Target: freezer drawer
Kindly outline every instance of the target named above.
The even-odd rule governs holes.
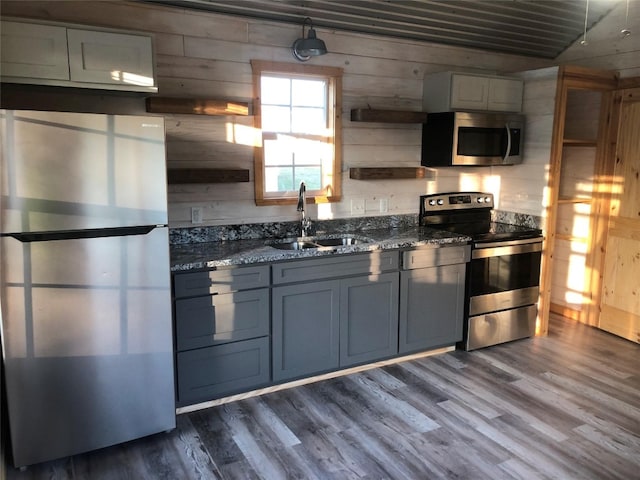
[[[103,447],[173,428],[175,424],[175,407],[169,262],[168,257],[168,228],[156,228],[144,235],[41,241],[23,243],[11,237],[0,237],[2,319],[8,408],[15,466],[27,465]]]

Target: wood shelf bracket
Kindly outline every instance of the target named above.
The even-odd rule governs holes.
[[[155,113],[189,114],[204,115],[232,115],[245,116],[249,115],[249,103],[245,102],[235,102],[223,100],[183,98],[171,97],[146,97],[146,112]]]
[[[430,179],[432,177],[425,167],[370,167],[364,168],[358,167],[349,169],[350,178],[357,180],[370,180],[393,179]]]
[[[167,174],[167,184],[191,184],[214,183],[234,183],[249,182],[249,169],[195,169],[184,168],[182,169],[168,169]]]
[[[361,109],[351,109],[351,121],[358,122],[396,123],[425,123],[427,119],[427,112],[406,111],[398,110]]]

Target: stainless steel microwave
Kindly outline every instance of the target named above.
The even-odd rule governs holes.
[[[476,166],[509,165],[522,163],[522,143],[524,139],[524,116],[512,114],[468,112],[427,113],[427,121],[423,124],[421,162],[423,166]]]

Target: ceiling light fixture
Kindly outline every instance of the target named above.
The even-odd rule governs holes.
[[[620,32],[623,37],[629,36],[631,33],[631,31],[628,27],[629,6],[629,0],[627,0],[626,5],[625,26]]]
[[[306,17],[303,22],[302,29],[302,38],[297,39],[293,44],[292,48],[294,57],[300,61],[307,61],[313,56],[323,55],[327,53],[327,49],[324,42],[316,37],[316,33],[314,29],[310,18]],[[305,39],[305,26],[308,21],[309,25],[308,35]]]
[[[583,38],[581,42],[579,43],[584,46],[588,45],[587,38],[587,30],[588,18],[589,4],[589,0],[586,0],[585,18],[584,25],[584,29]]]

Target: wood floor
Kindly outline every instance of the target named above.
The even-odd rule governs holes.
[[[124,445],[31,467],[25,473],[9,468],[8,479],[254,479],[440,479],[639,479],[640,471],[640,346],[592,328],[554,317],[548,337],[514,342],[473,352],[456,351],[295,388],[178,416],[178,429]]]

